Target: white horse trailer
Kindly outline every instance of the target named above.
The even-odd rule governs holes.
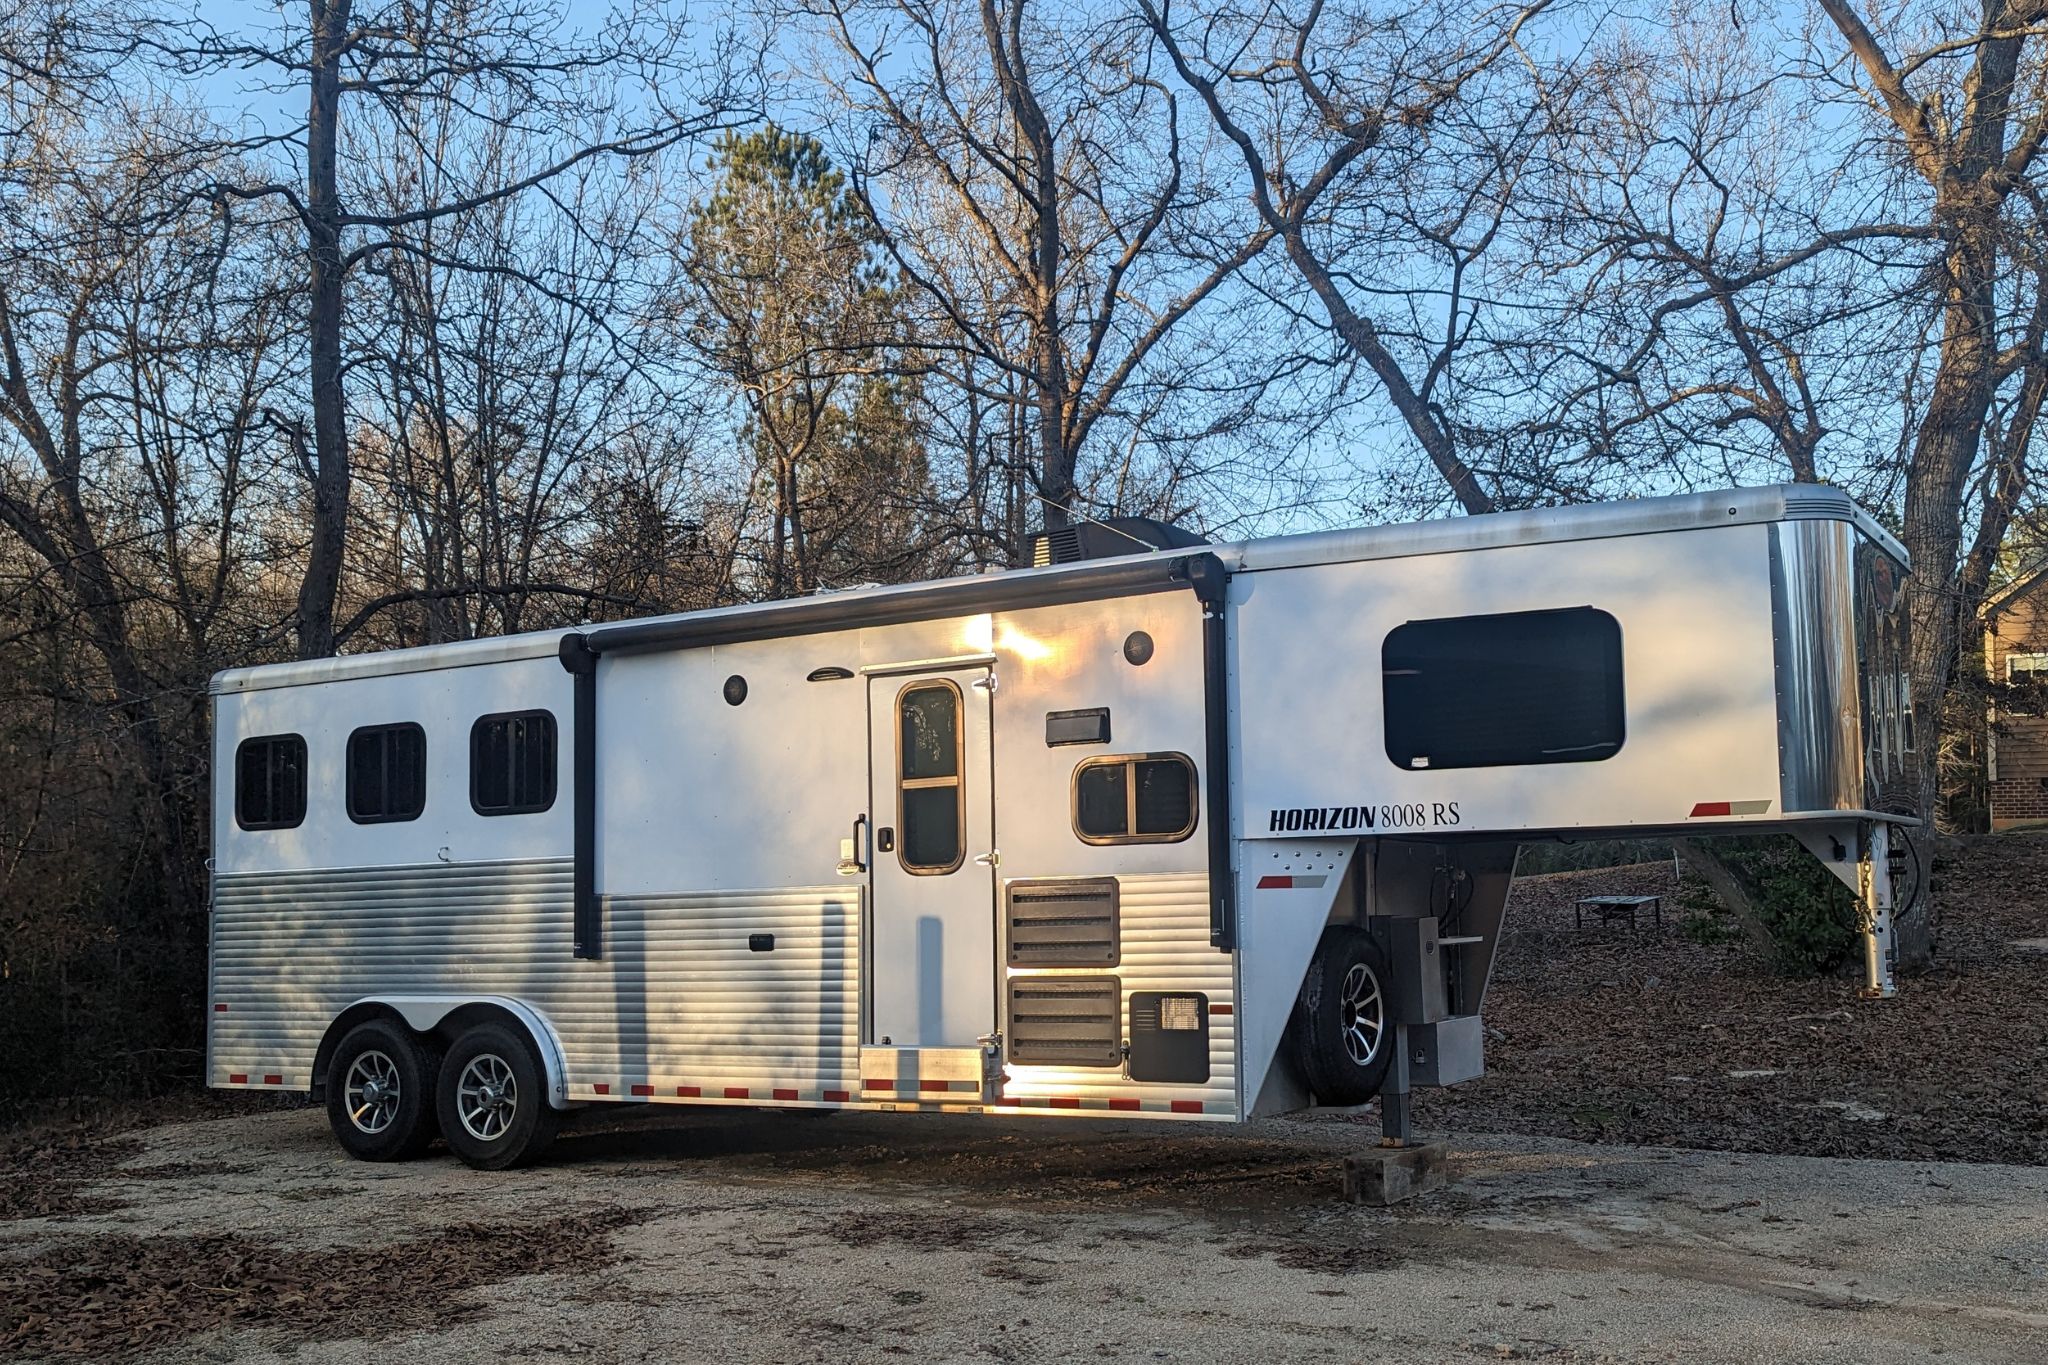
[[[1482,1072],[1480,1016],[1518,844],[1552,838],[1790,830],[1860,895],[1870,992],[1891,992],[1888,844],[1914,742],[1896,602],[1904,551],[1839,491],[1788,486],[1083,558],[1101,526],[1039,539],[1042,568],[225,673],[213,680],[216,790],[208,1068],[213,1086],[311,1091],[350,1152],[374,1160],[418,1152],[437,1130],[472,1165],[507,1166],[542,1149],[564,1109],[618,1102],[1148,1117],[1207,1122],[1381,1096],[1389,1133],[1405,1135],[1410,1086],[1455,1084]]]

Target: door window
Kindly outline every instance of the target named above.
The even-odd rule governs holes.
[[[898,695],[899,858],[905,870],[918,875],[938,875],[953,872],[964,860],[964,789],[963,785],[962,694],[953,683],[941,680],[912,684]]]

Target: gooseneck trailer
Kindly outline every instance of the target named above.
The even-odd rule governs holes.
[[[1838,490],[1787,486],[1284,537],[1087,557],[1115,534],[1041,538],[1041,568],[224,673],[213,681],[216,774],[208,1069],[213,1086],[311,1091],[355,1156],[400,1158],[440,1135],[472,1165],[509,1166],[544,1149],[563,1111],[604,1102],[781,1106],[1220,1120],[1380,1097],[1387,1131],[1405,1136],[1409,1090],[1481,1074],[1483,1005],[1518,845],[1548,839],[1789,830],[1857,893],[1870,992],[1891,992],[1889,830],[1903,819],[1914,738],[1898,597],[1904,551]]]

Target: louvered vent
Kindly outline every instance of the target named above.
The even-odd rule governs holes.
[[[1083,558],[1080,530],[1074,526],[1042,533],[1032,538],[1032,562],[1034,567],[1045,567],[1058,563],[1071,562]]]
[[[1119,964],[1118,884],[1115,878],[1013,881],[1007,891],[1007,962],[1013,966],[1115,966]]]
[[[1121,1063],[1120,982],[1115,976],[1092,977],[1017,977],[1009,982],[1007,1042],[1009,1060],[1015,1064],[1081,1067],[1112,1067]]]

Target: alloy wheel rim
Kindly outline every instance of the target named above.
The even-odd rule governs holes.
[[[374,1136],[383,1133],[395,1121],[401,1098],[401,1086],[397,1067],[392,1058],[384,1052],[372,1049],[359,1054],[350,1065],[344,1083],[345,1102],[352,1125],[366,1135]]]
[[[470,1060],[459,1077],[457,1089],[458,1116],[465,1130],[474,1138],[487,1142],[496,1140],[507,1132],[517,1111],[518,1095],[516,1078],[509,1064],[496,1054],[484,1053]]]
[[[1347,1054],[1355,1065],[1362,1068],[1372,1063],[1380,1047],[1385,1028],[1384,1002],[1379,981],[1366,963],[1356,963],[1347,972],[1339,993],[1341,1034]]]

